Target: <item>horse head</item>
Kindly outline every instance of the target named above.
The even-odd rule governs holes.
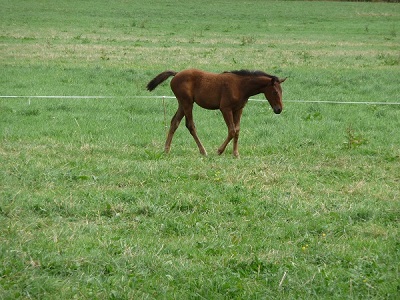
[[[282,83],[288,78],[280,79],[277,77],[272,77],[270,82],[264,90],[264,94],[266,98],[270,104],[275,114],[279,114],[281,113],[283,109],[282,96],[282,92],[281,83]]]

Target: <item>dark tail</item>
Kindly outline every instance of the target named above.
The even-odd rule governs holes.
[[[168,70],[170,71],[165,71],[161,73],[158,75],[147,84],[147,88],[149,91],[153,91],[156,87],[167,79],[171,76],[175,76],[177,73],[177,72]]]

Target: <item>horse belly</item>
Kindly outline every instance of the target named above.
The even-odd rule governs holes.
[[[196,97],[195,95],[194,99],[195,103],[199,105],[201,107],[205,109],[215,110],[220,108],[220,99],[212,97],[213,96],[203,96],[203,95],[200,97]]]
[[[201,107],[207,109],[219,109],[221,101],[221,87],[219,83],[214,79],[217,79],[213,76],[214,78],[202,78],[202,79],[194,91],[194,101]]]

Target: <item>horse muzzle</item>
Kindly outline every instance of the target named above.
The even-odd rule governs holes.
[[[280,114],[282,112],[282,108],[278,107],[274,107],[276,108],[273,108],[273,110],[275,114]]]

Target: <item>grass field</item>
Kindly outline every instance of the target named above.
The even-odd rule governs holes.
[[[112,98],[86,99],[0,98],[0,299],[398,299],[400,295],[399,273],[400,249],[399,223],[400,209],[400,105],[384,105],[380,102],[400,102],[400,4],[372,3],[278,1],[101,1],[0,1],[0,95],[104,95]],[[250,101],[244,111],[239,142],[241,159],[233,159],[231,145],[221,157],[215,151],[226,136],[226,127],[220,112],[195,109],[194,116],[198,132],[210,156],[202,157],[184,125],[177,130],[169,156],[162,153],[166,132],[162,100],[132,96],[172,96],[168,84],[161,85],[152,95],[145,90],[146,83],[165,69],[179,70],[194,67],[216,72],[238,69],[258,69],[289,79],[283,84],[285,108],[281,115],[274,115],[266,102]],[[302,103],[296,100],[331,101],[372,101],[375,105],[353,104]],[[165,99],[167,123],[177,107],[175,99]]]

